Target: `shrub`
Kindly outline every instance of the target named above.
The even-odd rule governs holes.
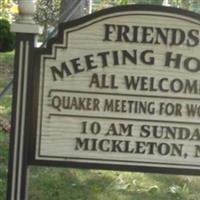
[[[4,52],[11,51],[14,49],[15,45],[15,34],[10,32],[10,26],[9,22],[5,19],[0,19],[0,52]]]

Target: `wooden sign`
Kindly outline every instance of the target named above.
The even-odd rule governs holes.
[[[26,125],[29,135],[26,143],[29,147],[28,164],[33,165],[59,166],[89,168],[175,173],[194,174],[199,173],[200,145],[200,82],[199,78],[200,70],[200,26],[199,15],[181,10],[163,7],[141,6],[125,6],[108,9],[66,24],[61,24],[57,37],[48,42],[47,48],[33,49],[32,54],[31,69],[28,73],[28,92]]]
[[[27,200],[27,192],[28,166],[33,165],[57,166],[135,171],[186,174],[199,174],[200,170],[200,66],[200,16],[194,13],[173,8],[156,6],[144,6],[139,5],[117,7],[101,11],[66,24],[61,24],[57,37],[49,41],[46,48],[34,48],[35,33],[39,32],[38,25],[17,24],[14,28],[17,33],[12,118],[12,124],[7,191],[7,200]]]
[[[200,82],[199,78],[200,72],[200,27],[199,17],[191,13],[169,8],[156,7],[129,6],[125,7],[114,8],[91,15],[73,22],[61,25],[57,38],[50,41],[47,48],[36,50],[33,81],[35,86],[33,91],[34,109],[32,114],[33,118],[32,151],[32,157],[31,164],[61,165],[77,167],[119,169],[172,172],[176,169],[187,170],[199,170],[200,148]]]

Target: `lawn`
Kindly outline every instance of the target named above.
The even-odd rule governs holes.
[[[142,173],[136,173],[112,171],[100,170],[91,170],[75,169],[61,168],[39,167],[31,167],[29,190],[29,200],[162,200],[200,200],[200,177],[190,176],[167,175]],[[8,153],[9,133],[0,130],[0,200],[4,200],[6,192],[7,173]],[[0,92],[12,78],[13,67],[12,69],[13,56],[13,52],[9,53],[0,54]],[[12,95],[10,91],[0,102],[0,116],[9,122],[11,113],[11,99]]]

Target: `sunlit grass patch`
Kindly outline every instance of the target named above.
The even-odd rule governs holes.
[[[2,116],[6,118],[6,119],[10,119],[11,115],[11,111],[12,97],[11,93],[9,93],[0,100],[0,116]]]
[[[1,51],[0,56],[0,66],[4,67],[7,66],[12,67],[14,62],[14,51],[10,51],[12,52],[8,52],[2,53]]]
[[[2,200],[6,199],[5,197],[6,193],[7,177],[7,173],[8,157],[8,153],[9,139],[9,135],[1,131],[0,132],[0,200]]]

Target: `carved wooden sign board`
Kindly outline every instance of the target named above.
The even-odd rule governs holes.
[[[192,174],[199,173],[200,163],[200,51],[200,25],[199,16],[189,12],[171,8],[140,6],[126,6],[108,9],[72,22],[60,25],[58,36],[49,42],[46,49],[35,49],[34,52],[32,98],[30,115],[31,125],[31,155],[30,165],[42,165],[106,169],[171,173],[181,173]]]

